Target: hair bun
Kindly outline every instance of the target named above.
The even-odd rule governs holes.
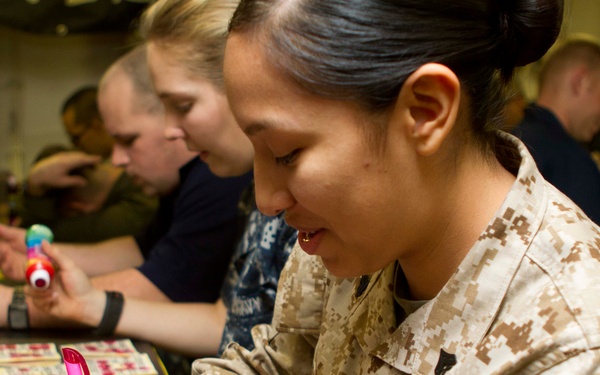
[[[503,71],[510,71],[515,67],[523,66],[538,60],[543,56],[554,43],[560,33],[563,15],[563,0],[495,0],[500,10],[499,26],[503,35],[499,53],[499,68]]]

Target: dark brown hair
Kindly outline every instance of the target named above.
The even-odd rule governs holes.
[[[434,62],[445,65],[456,73],[471,104],[470,115],[474,134],[486,144],[494,138],[489,136],[491,120],[500,114],[502,87],[511,79],[515,67],[526,65],[542,57],[556,39],[562,26],[563,0],[328,0],[242,0],[230,23],[230,32],[252,32],[264,43],[266,55],[274,65],[311,93],[337,99],[355,101],[374,112],[385,110],[394,102],[406,78],[423,64]]]
[[[75,122],[78,124],[83,125],[89,128],[94,120],[100,120],[100,115],[97,103],[97,86],[85,86],[78,89],[71,94],[64,100],[61,110],[61,114],[64,115],[69,109],[73,109],[75,116]]]

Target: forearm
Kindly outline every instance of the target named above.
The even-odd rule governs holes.
[[[8,307],[11,301],[12,297],[12,288],[4,285],[0,284],[0,327],[8,327],[8,316],[7,318]]]
[[[75,244],[57,243],[55,246],[61,251],[69,257],[90,276],[101,275],[142,265],[143,257],[133,237],[131,236],[125,236],[93,244]]]
[[[77,303],[76,308],[61,308],[61,304],[66,304],[70,297],[63,296],[64,301],[53,307],[56,302],[46,305],[46,310],[55,309],[52,314],[45,312],[34,304],[31,298],[27,297],[29,310],[30,326],[35,327],[73,327],[82,326],[97,327],[101,321],[106,303],[106,290],[118,291],[128,298],[137,298],[160,302],[170,302],[168,298],[140,273],[134,269],[126,270],[93,278],[90,280],[93,287],[84,299],[77,301],[78,297],[73,300]],[[12,295],[12,291],[0,290],[0,301],[5,302],[7,307]],[[60,315],[63,319],[55,318]],[[6,326],[6,316],[4,320]]]
[[[63,319],[48,313],[44,311],[37,307],[30,297],[26,297],[28,307],[29,321],[29,326],[36,329],[45,328],[75,328],[86,327],[87,325],[79,322],[75,320],[67,319]]]
[[[149,280],[141,273],[136,269],[132,268],[112,273],[98,276],[92,278],[91,282],[94,287],[101,290],[107,290],[118,291],[128,298],[137,298],[145,300],[161,302],[170,302],[169,298]]]
[[[132,269],[93,278],[91,282],[95,288],[87,296],[78,309],[70,309],[75,313],[70,317],[86,326],[95,327],[99,326],[106,304],[106,295],[103,290],[112,290],[119,291],[126,296],[124,306],[116,331],[118,335],[137,338],[149,341],[160,347],[193,356],[215,355],[219,346],[225,321],[226,309],[220,301],[214,304],[190,303],[186,304],[170,302],[167,297],[137,270]]]
[[[82,324],[71,321],[66,321],[52,316],[42,311],[32,302],[31,298],[26,297],[26,301],[28,308],[29,325],[33,328],[67,327],[75,327],[82,326]],[[2,285],[0,285],[0,327],[8,327],[8,307],[11,302],[14,288]]]
[[[225,307],[220,300],[214,304],[194,303],[158,303],[133,299],[126,299],[123,312],[116,331],[120,335],[137,338],[148,341],[159,347],[193,357],[216,356],[225,323],[226,311]],[[141,315],[145,319],[140,319]]]

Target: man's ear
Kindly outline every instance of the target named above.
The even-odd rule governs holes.
[[[417,152],[423,156],[432,155],[438,150],[452,129],[456,120],[460,102],[460,83],[456,75],[446,66],[434,63],[429,63],[422,66],[409,76],[401,88],[394,111],[404,111],[403,116],[397,117],[393,114],[392,118],[403,118],[409,120],[403,125],[409,127],[405,129],[412,138]]]
[[[572,69],[567,75],[568,89],[570,90],[570,94],[574,97],[578,97],[582,94],[584,90],[585,76],[586,76],[584,67],[578,67]]]

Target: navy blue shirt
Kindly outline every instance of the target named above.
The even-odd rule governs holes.
[[[511,131],[525,143],[536,162],[537,166],[544,178],[556,187],[578,205],[595,223],[600,224],[600,171],[588,151],[568,134],[554,114],[545,108],[532,104],[525,109],[525,116],[521,123]]]
[[[213,302],[217,300],[233,251],[241,233],[238,205],[242,192],[251,182],[252,172],[240,177],[222,178],[215,176],[199,158],[195,158],[180,169],[180,187],[168,196],[162,198],[156,220],[148,228],[144,234],[135,238],[145,258],[145,262],[137,269],[174,302]]]
[[[264,215],[257,210],[253,199],[254,191],[250,190],[249,201],[244,202],[250,213],[243,236],[234,254],[227,276],[223,285],[222,298],[228,312],[219,352],[220,356],[230,342],[236,342],[251,351],[254,347],[250,332],[251,328],[257,324],[270,323],[272,319],[279,276],[297,240],[297,231],[286,224],[284,220],[283,213],[277,216],[271,217]]]

